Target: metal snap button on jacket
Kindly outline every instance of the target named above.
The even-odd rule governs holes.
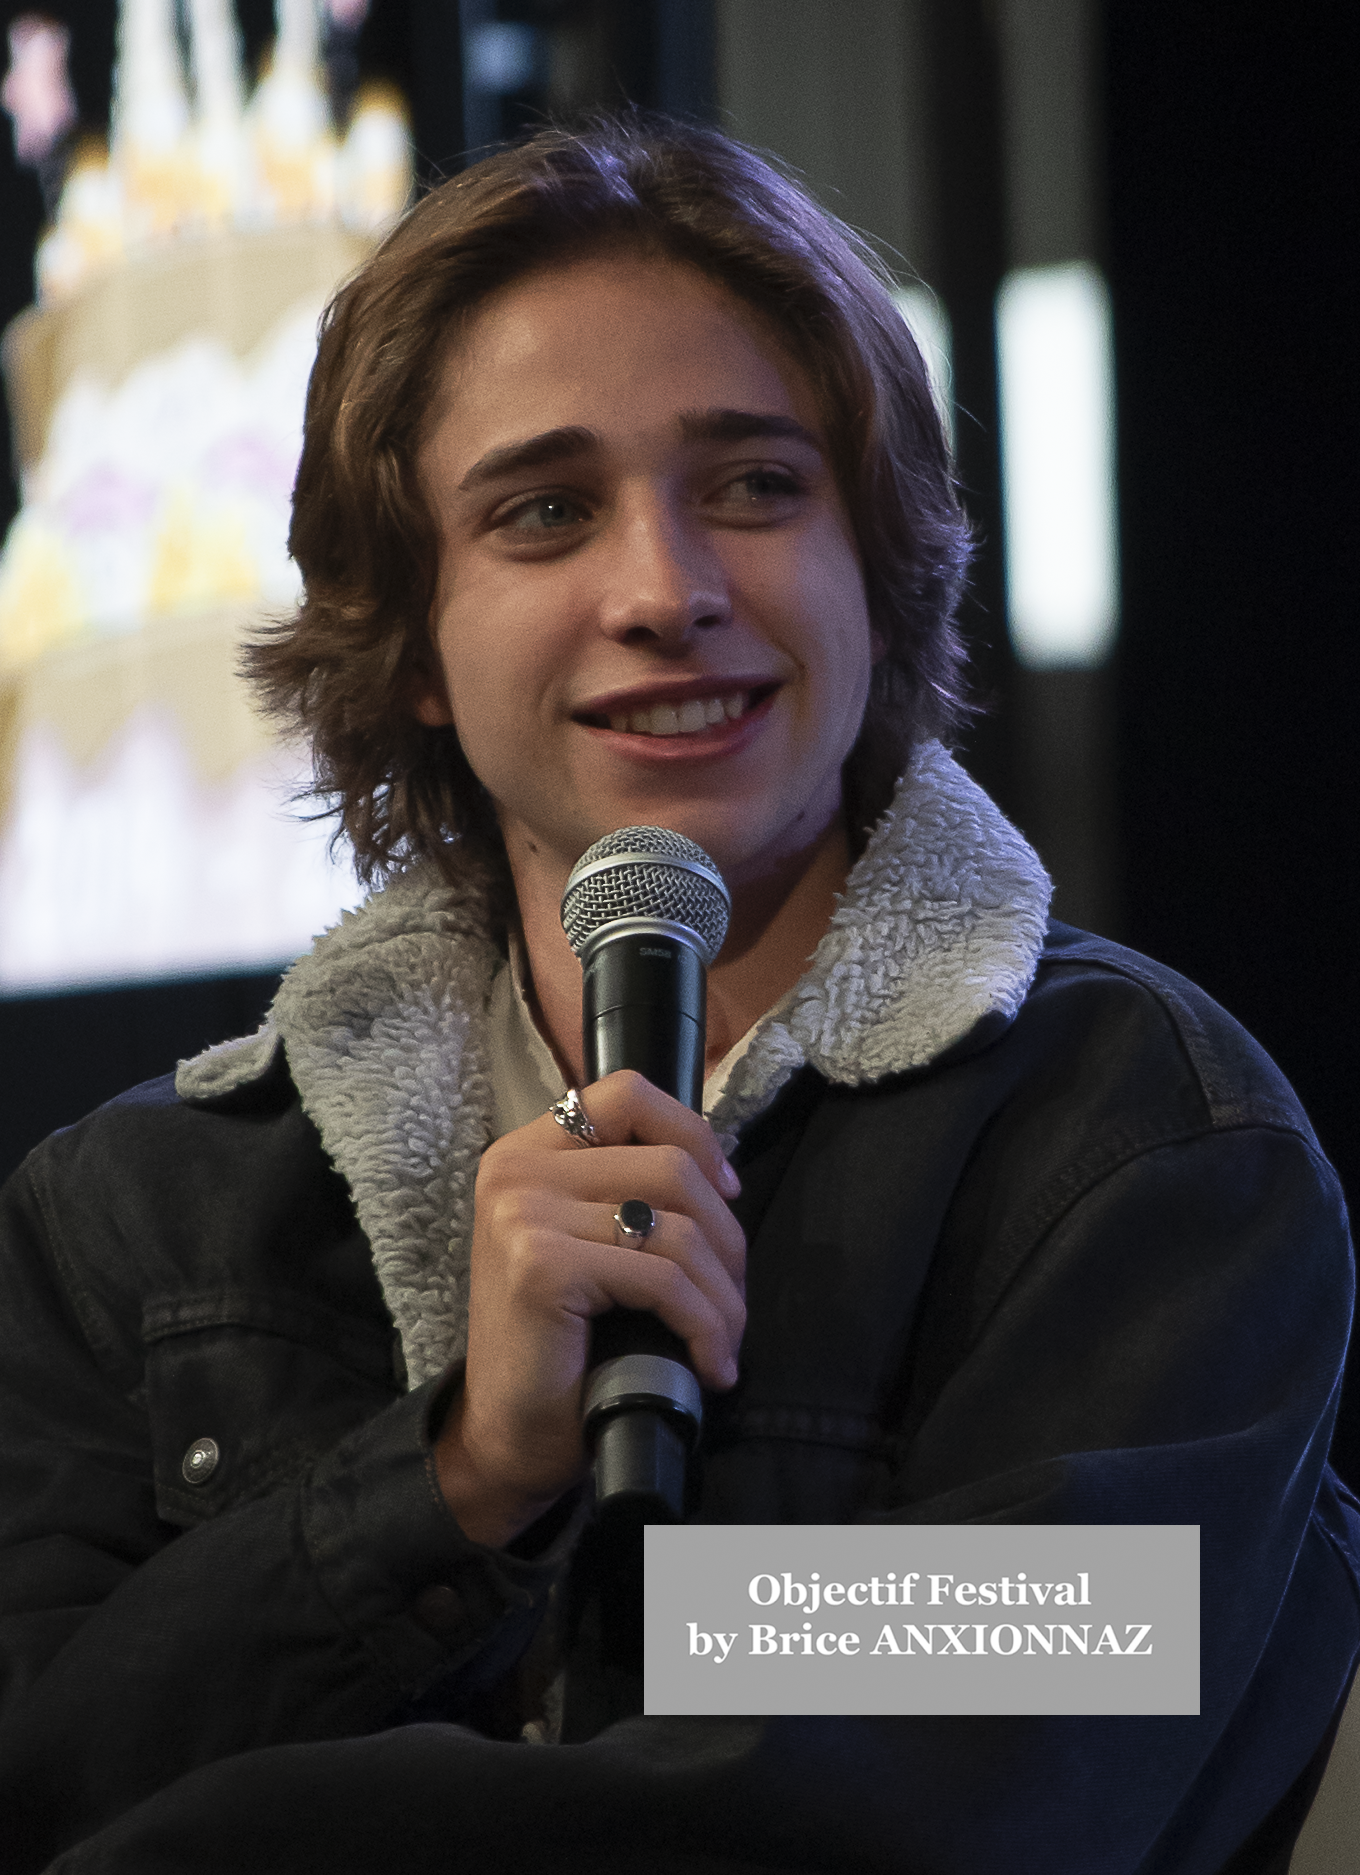
[[[181,1465],[182,1474],[187,1483],[194,1485],[205,1483],[216,1469],[220,1458],[220,1448],[212,1437],[202,1437],[194,1441],[186,1452]]]
[[[462,1600],[450,1585],[436,1584],[422,1591],[415,1599],[411,1609],[415,1619],[436,1638],[448,1642],[463,1628],[465,1617]]]

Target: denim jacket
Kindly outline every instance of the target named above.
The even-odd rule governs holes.
[[[464,1538],[435,1485],[430,1440],[458,1372],[458,1277],[431,1273],[430,1245],[457,1264],[458,1169],[395,1131],[375,1158],[371,1118],[355,1130],[356,1165],[319,1082],[313,1050],[345,994],[297,984],[296,1004],[325,1007],[311,1031],[285,999],[270,1032],[188,1076],[138,1089],[37,1149],[0,1199],[0,1801],[15,1871],[462,1870],[915,1870],[1194,1875],[1272,1867],[1360,1652],[1360,1517],[1324,1466],[1350,1311],[1350,1253],[1339,1187],[1290,1091],[1251,1040],[1189,984],[1115,947],[1054,925],[1010,975],[981,968],[987,918],[1023,924],[983,871],[964,901],[966,1002],[945,1020],[949,972],[923,941],[930,1044],[880,1063],[862,1034],[852,1072],[833,1042],[855,1026],[832,968],[735,1090],[750,1310],[739,1385],[707,1411],[693,1516],[710,1522],[1198,1523],[1205,1613],[1198,1717],[621,1719],[557,1748],[517,1743],[504,1698],[551,1591],[580,1555],[568,1506],[504,1553]],[[394,1030],[370,1016],[348,1055],[375,1088],[405,1072]],[[917,928],[941,929],[939,867],[905,868],[938,892]],[[468,1125],[483,1108],[472,1052],[464,1085]],[[578,1645],[566,1673],[584,1686],[600,1666]],[[420,998],[388,968],[392,1010]],[[430,1176],[402,1185],[403,1154]]]

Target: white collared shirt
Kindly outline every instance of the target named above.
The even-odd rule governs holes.
[[[567,1091],[567,1082],[549,1044],[538,1028],[528,998],[529,971],[522,936],[511,930],[508,962],[495,976],[488,1001],[487,1042],[488,1076],[492,1092],[492,1138],[497,1139],[539,1117]],[[705,1077],[703,1095],[705,1113],[712,1110],[725,1087],[732,1070],[751,1045],[758,1023],[752,1024]],[[779,1012],[793,995],[790,990],[769,1013]]]

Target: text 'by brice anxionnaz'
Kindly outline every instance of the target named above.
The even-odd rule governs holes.
[[[688,1621],[688,1653],[722,1665],[736,1648],[748,1657],[831,1657],[952,1656],[1149,1657],[1152,1623],[1098,1624],[1078,1619],[1044,1620],[1040,1611],[1090,1607],[1090,1572],[1078,1572],[1072,1580],[1037,1580],[1023,1571],[986,1581],[963,1580],[950,1573],[893,1572],[859,1581],[823,1580],[815,1570],[803,1581],[789,1573],[753,1575],[746,1591],[752,1604],[781,1616],[749,1624],[749,1646],[739,1649],[740,1632],[710,1632]],[[876,1634],[827,1624],[827,1611],[862,1607],[914,1609],[916,1620],[884,1621]],[[1025,1619],[960,1622],[923,1618],[927,1609],[984,1608],[1026,1609]],[[824,1625],[813,1626],[820,1613]]]

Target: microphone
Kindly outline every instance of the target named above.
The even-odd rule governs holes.
[[[583,1041],[587,1082],[622,1068],[633,1069],[698,1113],[703,1107],[706,970],[722,948],[730,913],[730,895],[714,862],[697,844],[666,828],[644,826],[623,828],[590,846],[571,871],[562,902],[563,929],[583,968]],[[597,1506],[608,1515],[625,1512],[646,1521],[679,1521],[683,1514],[685,1466],[702,1418],[700,1390],[682,1340],[650,1312],[615,1309],[594,1323],[584,1417],[587,1436],[594,1444]]]

